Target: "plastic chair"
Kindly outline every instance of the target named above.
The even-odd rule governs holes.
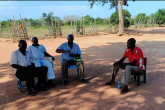
[[[129,80],[133,81],[137,82],[137,86],[140,86],[141,81],[142,82],[146,83],[146,71],[147,65],[146,67],[147,62],[147,58],[144,58],[144,60],[145,70],[142,72],[137,72],[139,73],[135,72],[133,72],[130,74],[135,76]],[[143,80],[140,80],[140,76],[143,76]],[[136,79],[137,76],[137,81]]]
[[[61,69],[62,81],[62,85],[64,83],[64,79],[62,66],[63,60],[63,52],[61,55]],[[67,68],[69,69],[73,69],[77,68],[77,73],[79,78],[79,69],[77,65],[72,65]]]
[[[17,84],[18,90],[19,88],[21,93],[22,91],[22,87],[26,87],[26,85],[23,85],[20,83],[24,81],[17,78]],[[53,67],[53,62],[52,57],[47,57],[50,61],[50,64],[51,62]],[[35,89],[35,77],[33,81],[34,83],[33,87],[34,86],[33,88]]]
[[[21,93],[22,91],[22,87],[26,87],[26,85],[23,85],[20,83],[24,81],[17,78],[17,84],[18,90],[19,88]],[[35,89],[35,80],[33,80],[34,86],[33,84],[34,87],[33,88]]]

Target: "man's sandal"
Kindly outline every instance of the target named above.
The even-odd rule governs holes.
[[[115,82],[113,81],[108,81],[110,82],[107,82],[103,85],[115,85]]]

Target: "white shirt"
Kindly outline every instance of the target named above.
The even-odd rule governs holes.
[[[44,53],[45,51],[46,53],[46,50],[44,46],[42,45],[41,45],[34,47],[35,46],[30,46],[27,48],[27,52],[28,50],[31,54],[34,61],[36,60],[43,59],[45,58]]]
[[[17,50],[13,52],[12,52],[10,61],[10,65],[15,64],[22,66],[26,66],[24,67],[31,65],[32,62],[33,64],[33,60],[31,56],[30,52],[26,51],[26,55],[24,56],[19,49]],[[17,69],[14,69],[14,70],[16,74]]]

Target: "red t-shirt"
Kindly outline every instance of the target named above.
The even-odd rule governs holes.
[[[131,49],[129,49],[127,48],[124,54],[124,57],[128,57],[130,63],[134,61],[132,60],[138,60],[135,65],[140,67],[144,70],[145,69],[144,62],[144,58],[142,50],[138,47],[136,45],[132,54]]]

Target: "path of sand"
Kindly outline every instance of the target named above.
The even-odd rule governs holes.
[[[54,56],[56,60],[54,62],[54,68],[56,79],[57,86],[52,88],[45,92],[38,92],[36,96],[30,97],[31,96],[26,96],[24,92],[22,93],[17,89],[16,82],[16,78],[13,70],[9,65],[10,58],[11,52],[18,48],[18,43],[5,42],[5,39],[0,39],[0,92],[0,109],[9,110],[15,110],[19,109],[30,110],[91,110],[154,110],[165,110],[165,74],[164,70],[165,66],[165,48],[165,28],[149,28],[147,29],[138,30],[142,33],[144,33],[143,36],[131,36],[137,40],[137,45],[143,50],[145,58],[147,56],[147,83],[140,86],[136,86],[136,83],[132,82],[129,87],[130,92],[124,95],[120,95],[120,91],[117,87],[117,85],[111,86],[103,86],[103,82],[109,81],[112,69],[112,64],[121,58],[125,50],[126,46],[126,41],[130,38],[127,36],[118,37],[114,35],[95,36],[79,38],[75,38],[75,42],[78,43],[82,51],[82,57],[84,61],[85,65],[85,73],[86,77],[90,80],[91,84],[84,84],[78,81],[77,74],[75,69],[69,71],[69,75],[72,82],[66,86],[61,86],[60,83],[61,79],[60,70],[60,54],[54,52],[61,43],[66,42],[66,38],[56,38],[51,41],[48,39],[44,40],[40,40],[39,43],[44,45],[47,49],[47,52]],[[124,71],[120,70],[117,78],[121,79]],[[28,41],[28,45],[32,45],[30,41]]]

